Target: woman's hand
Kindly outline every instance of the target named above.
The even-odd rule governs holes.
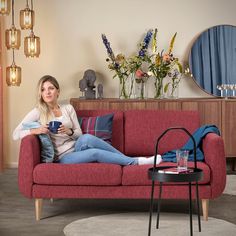
[[[48,134],[49,133],[48,126],[41,126],[41,127],[33,129],[30,129],[30,133],[33,134],[37,135],[42,134]]]
[[[62,124],[62,126],[61,124],[59,128],[58,129],[58,133],[60,134],[64,134],[71,135],[72,132],[71,129],[66,127]]]

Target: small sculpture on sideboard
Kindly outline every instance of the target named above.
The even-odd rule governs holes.
[[[85,92],[87,88],[87,81],[85,79],[81,79],[79,82],[79,86],[81,93],[82,91],[82,96],[78,97],[81,99],[85,99]]]
[[[89,69],[84,72],[83,79],[82,78],[79,82],[79,85],[80,91],[85,93],[85,95],[79,98],[91,99],[95,99],[96,97],[96,91],[94,89],[97,87],[94,84],[96,79],[96,75],[94,70]]]
[[[102,84],[98,84],[97,89],[98,97],[96,98],[100,99],[103,99],[103,85]]]

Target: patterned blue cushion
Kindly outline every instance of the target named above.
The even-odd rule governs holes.
[[[45,134],[42,134],[38,135],[40,141],[41,155],[41,162],[49,163],[53,162],[55,153],[54,150],[54,148],[51,140],[49,136],[50,135]],[[23,123],[22,125],[25,130],[27,130],[40,127],[40,124],[37,122],[30,122],[26,123]]]
[[[112,140],[112,128],[113,118],[114,114],[108,114],[108,115],[93,117],[78,117],[78,118],[83,134],[90,134],[102,139],[107,142],[111,144]]]

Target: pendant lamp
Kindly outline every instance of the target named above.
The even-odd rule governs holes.
[[[34,35],[33,28],[33,26],[32,26],[30,34],[28,37],[25,37],[24,42],[24,52],[26,57],[39,57],[40,53],[40,38]],[[33,0],[31,0],[31,9],[33,12]]]
[[[5,42],[7,49],[19,49],[21,42],[21,31],[15,27],[14,22],[14,0],[12,0],[12,24],[11,28],[6,30],[5,33]]]
[[[19,67],[15,64],[14,55],[14,48],[13,50],[13,60],[12,65],[7,67],[6,70],[6,81],[8,86],[20,86],[21,82],[21,67]]]
[[[33,10],[29,8],[28,0],[26,2],[26,7],[25,9],[20,11],[20,25],[21,29],[32,29],[34,25],[34,12]]]
[[[6,30],[5,33],[5,41],[7,49],[19,49],[21,42],[21,34],[20,30],[16,29],[16,28],[13,24],[11,28]]]
[[[11,4],[10,0],[0,0],[0,14],[5,15],[9,15],[10,11],[10,6]]]
[[[33,31],[31,31],[30,36],[26,37],[25,36],[24,43],[24,52],[26,57],[39,57],[40,51],[40,38],[36,36],[35,36]]]

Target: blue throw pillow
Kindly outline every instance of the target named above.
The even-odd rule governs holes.
[[[45,134],[41,134],[39,135],[38,136],[40,141],[41,155],[41,162],[50,163],[52,163],[54,159],[55,151],[54,153],[54,148],[51,140],[49,136],[50,135]],[[25,130],[33,129],[34,128],[39,128],[40,126],[41,125],[37,122],[30,122],[26,123],[23,123],[22,125]]]
[[[102,139],[110,144],[111,144],[112,140],[112,126],[114,114],[110,114],[106,115],[93,117],[78,117],[78,118],[83,134],[90,134]]]

